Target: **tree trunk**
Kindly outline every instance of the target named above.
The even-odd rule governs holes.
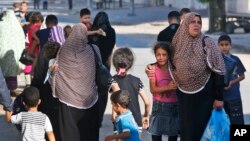
[[[225,29],[226,25],[226,13],[225,4],[225,0],[217,0],[218,7],[220,11],[220,16],[219,14],[220,20],[220,31],[225,32],[226,30],[225,31],[226,27]]]
[[[209,28],[208,32],[211,33],[220,31],[224,32],[225,31],[226,21],[226,17],[225,4],[225,0],[209,0]]]

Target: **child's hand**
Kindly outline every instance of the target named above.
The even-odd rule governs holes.
[[[100,27],[97,31],[97,34],[104,36],[106,36],[106,34]]]
[[[112,122],[115,122],[115,120],[117,116],[116,112],[113,111],[112,113],[112,117],[111,118]]]
[[[225,89],[223,90],[227,90],[230,89],[232,85],[232,81],[230,81],[228,86],[223,88]]]
[[[177,89],[177,85],[175,81],[172,80],[168,85],[169,90],[173,90]]]
[[[11,118],[12,112],[8,111],[5,111],[5,114],[6,122],[10,123],[11,122]]]
[[[145,130],[146,129],[149,127],[149,117],[147,116],[145,117],[143,117],[142,120],[142,126]]]
[[[113,139],[109,136],[106,136],[105,139],[105,141],[111,141]]]

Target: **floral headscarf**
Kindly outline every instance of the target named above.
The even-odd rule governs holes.
[[[224,75],[225,71],[225,66],[223,58],[221,53],[218,47],[210,37],[204,39],[205,35],[201,33],[198,36],[194,37],[191,36],[188,31],[189,25],[196,16],[200,17],[200,15],[196,13],[191,12],[186,15],[184,19],[176,33],[173,39],[172,44],[174,49],[173,58],[173,66],[175,67],[172,71],[173,77],[178,84],[179,89],[185,93],[190,93],[188,94],[196,93],[203,89],[205,85],[209,79],[212,71],[221,75]],[[202,40],[206,41],[205,42],[205,46],[202,45]]]

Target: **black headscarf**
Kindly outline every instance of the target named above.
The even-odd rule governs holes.
[[[116,39],[115,31],[111,26],[107,13],[106,13],[102,11],[100,12],[98,12],[95,18],[93,23],[92,30],[98,30],[100,27],[106,34],[106,36],[98,35],[90,36],[89,39],[90,43],[97,45],[99,48],[101,53],[102,61],[107,68],[110,69],[110,65],[108,61],[108,59],[110,56],[115,45]]]

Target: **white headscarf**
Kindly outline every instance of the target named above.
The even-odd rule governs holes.
[[[0,22],[0,63],[3,73],[4,76],[16,76],[18,72],[20,72],[25,67],[19,61],[22,52],[25,47],[25,36],[22,28],[19,22],[14,13],[14,11],[10,10],[6,11],[5,11],[1,21]]]

